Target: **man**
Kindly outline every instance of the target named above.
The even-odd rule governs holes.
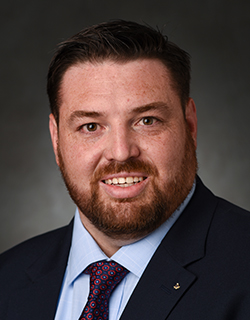
[[[205,187],[197,175],[196,144],[197,124],[195,103],[189,96],[190,66],[188,54],[172,43],[158,31],[135,23],[123,21],[114,21],[94,26],[82,31],[60,45],[51,63],[48,75],[48,92],[51,109],[49,126],[56,159],[69,192],[77,207],[75,218],[68,226],[27,241],[0,256],[0,318],[5,320],[60,319],[179,319],[238,319],[250,319],[250,296],[249,281],[250,259],[250,217],[249,213],[215,196]]]

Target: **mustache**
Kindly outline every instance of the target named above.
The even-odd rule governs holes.
[[[123,172],[132,172],[134,171],[144,173],[149,175],[158,176],[158,171],[156,167],[152,164],[148,162],[140,160],[130,159],[128,161],[124,162],[119,162],[115,161],[111,162],[104,166],[98,168],[94,174],[93,181],[94,182],[96,182],[102,179],[104,175],[113,174],[117,174]]]

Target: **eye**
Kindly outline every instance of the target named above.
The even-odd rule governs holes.
[[[142,118],[140,122],[144,125],[149,126],[149,125],[153,125],[155,123],[156,119],[153,117],[146,117]]]
[[[93,132],[97,130],[98,128],[98,124],[96,123],[87,123],[89,124],[85,124],[83,127],[84,130],[89,132]]]

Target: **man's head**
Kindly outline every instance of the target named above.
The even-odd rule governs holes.
[[[110,54],[105,57],[85,60],[71,59],[75,63],[67,64],[70,58],[65,58],[66,64],[63,70],[63,55],[60,62],[61,78],[57,76],[57,89],[60,97],[56,99],[59,109],[59,119],[55,110],[50,117],[50,128],[53,145],[57,161],[71,196],[77,205],[84,225],[98,242],[98,234],[102,233],[114,240],[121,240],[121,244],[132,242],[146,235],[161,225],[185,199],[191,188],[196,174],[197,164],[195,152],[196,146],[196,112],[193,100],[186,96],[173,75],[174,63],[174,55],[172,51],[172,68],[166,67],[166,62],[155,56],[139,56],[135,58],[120,59]],[[180,70],[180,51],[176,57],[176,70]],[[103,29],[108,34],[108,24],[93,28],[96,30]],[[186,66],[188,84],[185,88],[189,87],[189,62]],[[127,29],[131,28],[136,32],[135,24],[128,22]],[[84,31],[82,42],[87,42],[88,31]],[[112,52],[116,51],[113,43],[107,44]],[[120,29],[111,23],[111,29],[115,28],[118,36]],[[125,29],[126,22],[122,22],[121,35]],[[130,51],[125,45],[124,50]],[[58,55],[62,55],[61,48]]]
[[[75,64],[89,62],[94,63],[106,60],[111,60],[117,62],[125,62],[148,58],[151,59],[159,59],[168,69],[171,73],[171,84],[180,97],[183,109],[189,97],[190,83],[190,59],[188,54],[173,43],[159,31],[147,26],[127,21],[119,20],[93,26],[82,31],[60,44],[58,49],[50,65],[48,76],[47,90],[50,102],[51,111],[57,122],[59,121],[60,95],[60,88],[62,79],[64,74],[69,67]]]

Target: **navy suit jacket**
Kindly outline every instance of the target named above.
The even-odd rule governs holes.
[[[165,237],[152,258],[133,293],[120,319],[122,320],[250,320],[250,213],[214,196],[202,183],[198,178],[195,193],[185,210]],[[50,320],[54,319],[62,281],[67,263],[71,242],[73,221],[68,226],[37,237],[27,241],[4,253],[0,257],[0,320]]]

